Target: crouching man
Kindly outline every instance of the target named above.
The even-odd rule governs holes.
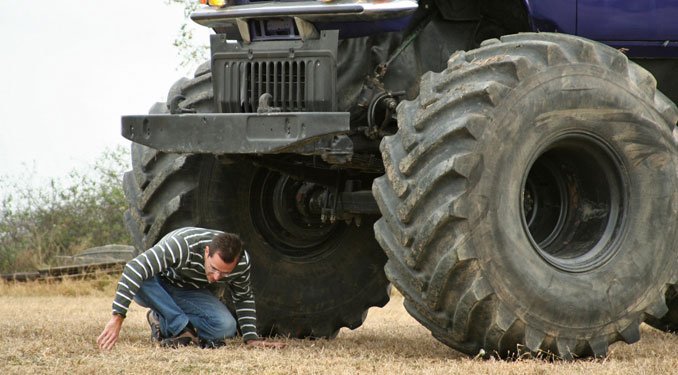
[[[149,309],[147,319],[151,328],[151,337],[162,346],[173,347],[189,345],[200,345],[204,347],[217,347],[223,345],[224,339],[236,336],[236,321],[228,309],[207,287],[214,283],[229,284],[238,322],[245,344],[254,346],[283,347],[283,343],[261,340],[257,334],[255,300],[250,284],[250,258],[248,252],[242,249],[242,242],[237,235],[209,229],[187,227],[170,232],[154,246],[127,263],[119,282],[113,304],[112,316],[97,340],[100,349],[110,350],[118,340],[122,324],[132,300]]]

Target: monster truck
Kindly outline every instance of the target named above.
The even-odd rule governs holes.
[[[678,7],[671,1],[444,0],[210,1],[190,17],[211,30],[211,60],[198,68],[193,78],[179,80],[170,88],[166,103],[155,104],[148,115],[123,116],[121,133],[132,142],[132,170],[125,174],[124,187],[130,206],[124,218],[138,249],[146,249],[171,229],[189,225],[211,227],[240,233],[253,257],[260,333],[296,337],[333,337],[341,327],[358,328],[371,306],[383,306],[388,300],[389,282],[404,294],[405,309],[446,345],[468,354],[505,357],[545,353],[565,358],[606,355],[610,343],[638,341],[643,321],[666,331],[678,329],[678,233],[668,225],[678,217],[678,115],[674,57],[678,56]]]

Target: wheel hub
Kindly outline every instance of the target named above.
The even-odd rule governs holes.
[[[321,245],[336,235],[344,227],[338,223],[332,224],[322,223],[320,213],[328,192],[323,186],[317,184],[295,180],[287,176],[271,171],[263,170],[255,176],[250,189],[250,205],[254,222],[260,234],[278,250],[283,254],[295,258],[304,258],[319,255],[329,247]]]
[[[628,183],[621,168],[621,163],[611,147],[592,135],[576,133],[558,137],[547,146],[533,161],[523,181],[521,204],[523,227],[537,253],[548,262],[559,269],[570,272],[583,272],[597,268],[612,256],[616,248],[617,233],[624,221]]]

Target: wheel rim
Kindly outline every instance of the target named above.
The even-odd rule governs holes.
[[[573,133],[559,136],[544,145],[532,160],[522,182],[520,205],[523,228],[536,252],[550,264],[561,270],[569,272],[585,272],[598,268],[612,257],[618,247],[618,234],[625,221],[629,181],[619,157],[607,143],[591,134]]]
[[[334,246],[328,246],[328,242],[335,241],[346,227],[340,223],[323,223],[320,215],[323,203],[327,198],[328,191],[320,185],[296,180],[278,173],[263,169],[254,175],[250,188],[250,204],[251,216],[257,230],[274,249],[284,256],[296,260],[307,260],[321,256],[332,250]]]

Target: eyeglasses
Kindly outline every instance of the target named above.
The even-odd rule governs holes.
[[[207,260],[208,258],[207,267],[208,265],[207,273],[218,275],[220,277],[225,277],[229,275],[231,273],[229,272],[223,272],[219,270],[212,265],[210,260],[208,256]]]

